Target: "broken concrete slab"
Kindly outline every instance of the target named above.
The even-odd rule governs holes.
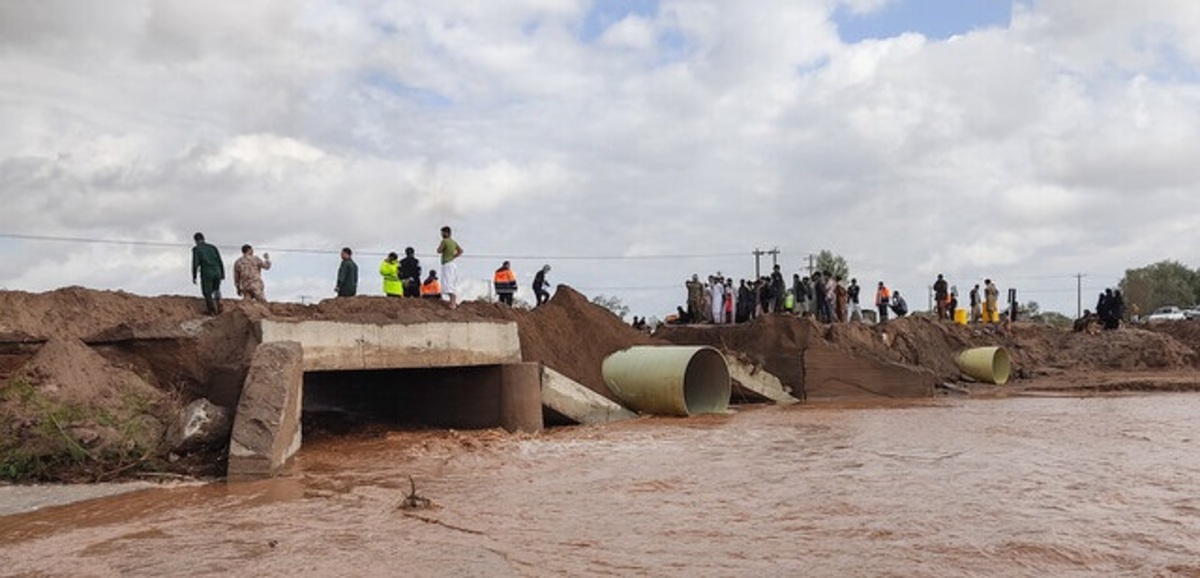
[[[542,405],[577,423],[584,425],[604,424],[638,417],[633,412],[584,386],[549,367],[542,366],[541,387]]]
[[[264,320],[259,322],[263,343],[293,341],[303,346],[305,371],[501,365],[522,362],[521,349],[516,322],[479,321],[450,323],[440,322],[384,325],[327,321],[288,321]]]
[[[165,442],[172,452],[179,454],[188,453],[212,447],[218,447],[229,439],[232,427],[232,415],[228,409],[214,404],[206,398],[200,398],[192,402],[181,411],[169,426],[166,435]]]
[[[301,408],[303,393],[303,348],[297,342],[275,342],[261,345],[254,352],[234,420],[229,453],[228,478],[232,481],[272,477],[284,468],[301,445]]]
[[[767,402],[782,404],[798,403],[800,400],[792,396],[779,379],[758,365],[733,354],[725,353],[725,357],[733,384],[734,391],[732,396],[734,400],[746,399],[750,401]]]

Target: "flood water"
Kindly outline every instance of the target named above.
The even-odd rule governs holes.
[[[805,406],[758,408],[731,415],[688,419],[645,419],[604,427],[560,429],[529,437],[494,432],[396,432],[374,439],[328,439],[305,443],[292,476],[271,481],[147,490],[0,518],[0,574],[63,576],[257,575],[376,576],[788,576],[1200,576],[1200,394],[1158,396],[934,401],[881,407]],[[411,476],[434,508],[408,512],[397,509]]]

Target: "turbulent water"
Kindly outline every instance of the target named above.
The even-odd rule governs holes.
[[[1006,576],[1200,576],[1200,395],[948,401],[866,408],[814,405],[744,410],[735,415],[683,420],[646,419],[600,428],[569,428],[521,438],[498,433],[398,432],[374,439],[329,439],[307,442],[290,477],[265,482],[147,490],[0,518],[0,573],[67,576],[96,575],[536,576],[573,575],[781,576],[785,575]],[[408,490],[410,474],[432,508],[407,511],[396,508]]]

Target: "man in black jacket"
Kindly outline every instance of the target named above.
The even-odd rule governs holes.
[[[421,277],[421,267],[412,247],[405,248],[405,257],[399,261],[399,266],[398,275],[403,286],[403,293],[405,297],[417,297],[420,295]]]

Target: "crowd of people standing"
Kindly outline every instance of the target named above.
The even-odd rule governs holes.
[[[436,249],[440,262],[440,273],[432,268],[422,281],[422,265],[413,247],[406,247],[404,259],[394,252],[388,253],[379,266],[383,295],[396,298],[413,297],[448,300],[451,310],[458,307],[459,288],[457,260],[464,252],[463,248],[452,236],[452,229],[447,225],[440,230],[441,239]],[[194,284],[199,284],[208,315],[217,315],[222,311],[220,286],[225,277],[225,268],[218,248],[207,242],[203,233],[197,232],[193,237],[191,270]],[[271,268],[270,255],[256,256],[251,245],[242,245],[242,256],[234,264],[234,283],[238,295],[249,301],[265,301],[265,288],[261,272]],[[335,296],[344,298],[358,296],[359,270],[351,247],[343,247],[340,252],[340,263],[337,271],[334,292]],[[500,303],[512,306],[518,286],[516,276],[509,261],[504,261],[493,275],[493,287]],[[533,283],[536,305],[544,304],[550,299],[548,275],[552,267],[545,264],[534,276]]]
[[[789,313],[804,316],[811,316],[824,323],[859,321],[863,319],[861,304],[861,287],[855,278],[848,281],[827,271],[816,271],[810,276],[793,275],[789,283],[785,278],[779,265],[773,265],[770,275],[748,280],[740,279],[735,287],[733,279],[718,273],[708,276],[706,283],[696,273],[684,284],[687,291],[687,307],[680,306],[669,322],[680,323],[707,323],[726,324],[746,322],[762,315]]]
[[[709,276],[706,283],[696,274],[686,281],[687,299],[686,309],[682,305],[665,322],[677,324],[704,323],[721,324],[742,323],[766,314],[791,314],[813,318],[822,324],[864,321],[862,288],[855,277],[844,281],[843,276],[817,269],[808,276],[793,274],[790,283],[786,282],[779,266],[774,264],[771,274],[747,281],[743,278],[734,286],[734,280],[719,273]],[[970,308],[961,312],[964,318],[956,319],[955,315],[959,310],[958,290],[942,274],[938,274],[932,286],[933,314],[940,320],[974,323],[1001,323],[999,291],[991,279],[986,279],[982,288],[978,283],[970,290]],[[891,290],[883,281],[879,281],[875,291],[873,321],[883,322],[908,315],[910,306],[899,291]],[[1105,306],[1111,318],[1113,309],[1123,309],[1118,292],[1117,297],[1102,295],[1098,310]],[[1018,309],[1015,290],[1009,289],[1009,313],[1013,320]]]

